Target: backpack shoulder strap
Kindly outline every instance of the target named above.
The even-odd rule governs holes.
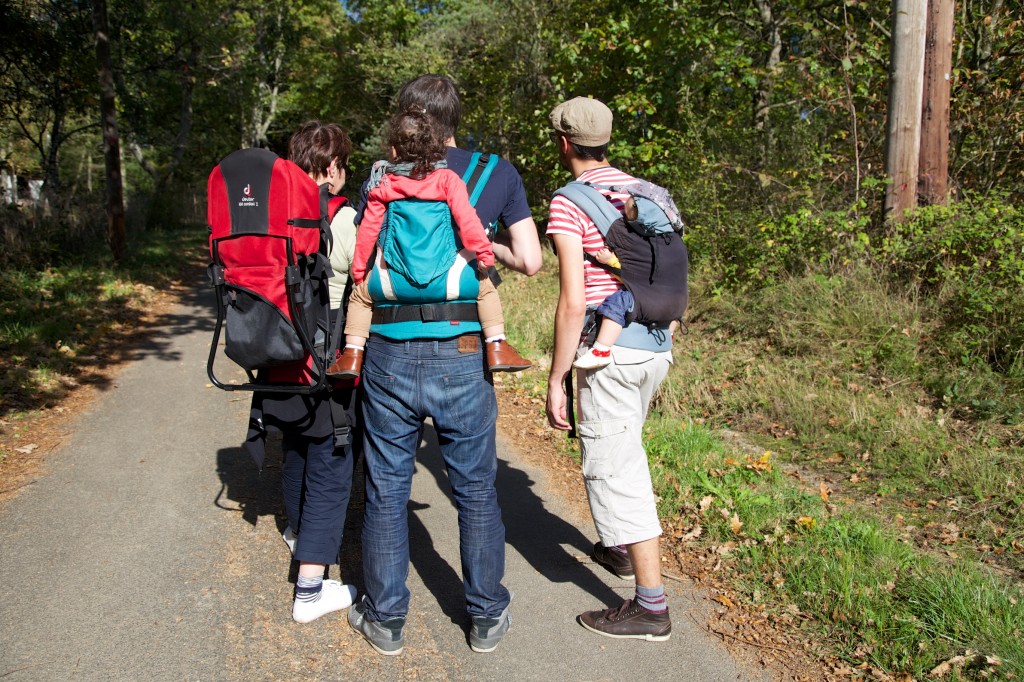
[[[493,171],[501,158],[494,154],[483,154],[479,152],[474,152],[465,172],[461,178],[466,185],[471,206],[475,207]]]
[[[330,201],[332,197],[329,183],[324,183],[319,186],[320,218],[320,225],[322,245],[325,249],[324,253],[330,253],[333,248],[333,237],[330,228],[330,224],[334,216],[330,212]]]
[[[328,200],[327,214],[328,224],[330,224],[339,212],[341,208],[349,204],[348,199],[343,196],[335,196],[331,195]]]
[[[592,184],[577,181],[573,181],[554,192],[554,196],[564,196],[586,213],[589,218],[593,221],[603,236],[606,236],[609,229],[613,222],[623,216],[606,197]]]

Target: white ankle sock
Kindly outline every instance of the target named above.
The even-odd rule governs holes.
[[[312,577],[304,577],[300,575],[297,579],[296,585],[295,596],[296,601],[308,603],[313,603],[319,600],[321,596],[323,581],[323,575]]]

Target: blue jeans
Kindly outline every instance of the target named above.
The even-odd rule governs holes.
[[[495,437],[497,407],[494,392],[484,368],[482,345],[477,334],[475,352],[459,352],[458,339],[438,340],[392,341],[372,334],[368,341],[361,378],[365,393],[362,405],[366,477],[366,498],[362,539],[367,615],[374,622],[408,615],[410,593],[406,584],[409,567],[408,505],[421,424],[431,416],[451,485],[458,516],[462,571],[468,613],[472,616],[498,617],[511,598],[502,583],[505,561],[505,531],[494,485],[497,468]]]

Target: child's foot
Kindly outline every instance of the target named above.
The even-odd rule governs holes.
[[[533,365],[530,361],[520,356],[516,349],[503,340],[486,342],[486,354],[488,366],[491,372],[513,372],[527,369]]]
[[[587,352],[574,362],[573,366],[577,368],[586,370],[602,368],[610,364],[612,360],[610,350],[601,350],[590,347]]]
[[[364,349],[346,346],[339,358],[328,368],[327,373],[328,377],[335,379],[354,379],[360,375],[364,354]]]

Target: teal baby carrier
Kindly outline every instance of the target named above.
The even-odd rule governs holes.
[[[368,278],[369,291],[374,304],[371,332],[391,338],[450,338],[456,335],[481,331],[476,304],[479,288],[474,254],[459,243],[450,209],[444,201],[409,198],[389,202],[374,266]],[[466,183],[471,206],[475,206],[499,158],[476,152],[461,179]]]

